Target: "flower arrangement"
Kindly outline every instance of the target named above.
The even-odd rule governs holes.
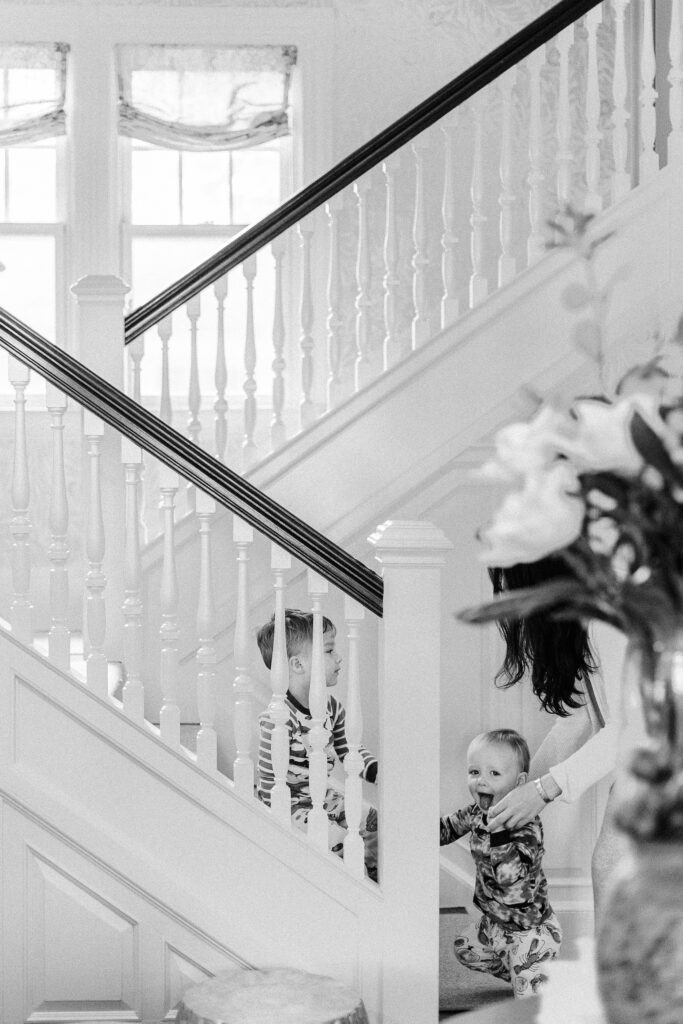
[[[659,742],[634,760],[634,773],[645,784],[639,801],[648,803],[626,824],[634,830],[659,835],[673,828],[683,836],[683,764],[676,763],[675,710],[671,681],[663,690],[654,677],[661,679],[660,655],[677,644],[683,653],[683,392],[679,373],[671,368],[683,351],[683,318],[668,345],[659,340],[652,358],[624,374],[611,395],[605,394],[604,323],[610,290],[598,288],[594,262],[595,253],[608,236],[591,238],[591,217],[568,210],[551,224],[557,235],[552,245],[573,246],[583,259],[587,283],[571,285],[563,295],[567,306],[588,311],[575,336],[578,345],[593,358],[597,368],[600,394],[563,403],[544,401],[529,421],[506,426],[496,436],[495,455],[480,471],[488,478],[508,484],[510,489],[490,524],[480,532],[485,564],[504,567],[536,561],[551,554],[564,560],[570,573],[565,577],[503,595],[482,606],[461,613],[460,618],[471,623],[520,617],[542,612],[558,618],[600,619],[622,630],[640,652],[645,667],[642,693],[648,727]],[[683,714],[683,661],[678,665],[680,704]],[[683,725],[677,743],[683,745]]]

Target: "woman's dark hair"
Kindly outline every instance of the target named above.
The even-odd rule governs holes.
[[[596,667],[586,628],[579,621],[564,621],[551,618],[548,613],[541,612],[518,620],[506,619],[498,621],[498,627],[506,646],[504,661],[496,676],[496,683],[504,688],[517,684],[528,672],[533,690],[545,711],[565,718],[584,702],[577,684],[587,679]],[[563,560],[550,556],[533,563],[515,565],[510,567],[488,569],[496,594],[528,587],[571,574]]]

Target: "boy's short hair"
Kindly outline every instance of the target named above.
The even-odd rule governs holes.
[[[313,634],[313,613],[287,607],[285,611],[285,637],[287,654],[288,658],[299,653],[305,644],[312,644]],[[267,668],[271,669],[273,649],[275,620],[274,614],[258,631],[256,638],[262,658]],[[331,632],[336,635],[336,628],[329,618],[322,616],[323,633]]]
[[[528,745],[525,739],[516,731],[511,729],[502,728],[489,731],[480,735],[478,739],[490,743],[502,746],[506,746],[513,750],[517,757],[521,772],[528,773],[530,765],[530,753]]]

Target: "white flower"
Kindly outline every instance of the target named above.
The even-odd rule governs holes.
[[[594,472],[604,470],[620,472],[633,477],[643,468],[643,460],[632,441],[630,433],[630,424],[636,409],[643,412],[634,396],[614,404],[608,404],[600,401],[587,399],[576,402],[573,408],[577,416],[577,425],[574,437],[564,443],[561,449],[571,460],[578,472]]]
[[[577,474],[566,461],[560,461],[545,472],[528,476],[523,489],[509,494],[498,511],[491,526],[482,533],[482,539],[489,547],[481,556],[487,565],[506,567],[519,562],[533,562],[572,543],[580,534],[585,511],[583,499],[569,492],[578,491]]]
[[[496,456],[483,467],[481,474],[492,479],[514,480],[520,475],[525,476],[539,472],[545,469],[555,460],[560,444],[568,434],[568,418],[549,406],[543,406],[530,422],[513,423],[501,429],[496,435]]]

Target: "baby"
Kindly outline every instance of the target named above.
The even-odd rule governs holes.
[[[476,871],[474,902],[482,913],[480,920],[454,939],[455,955],[459,962],[470,969],[491,974],[512,983],[514,996],[519,998],[533,995],[546,978],[541,965],[557,956],[561,940],[561,928],[548,900],[547,881],[540,864],[544,850],[542,825],[538,817],[518,829],[488,832],[487,810],[513,789],[527,781],[530,759],[527,742],[515,730],[499,729],[476,736],[470,744],[467,757],[468,787],[474,803],[440,819],[440,845],[447,845],[468,833]]]

